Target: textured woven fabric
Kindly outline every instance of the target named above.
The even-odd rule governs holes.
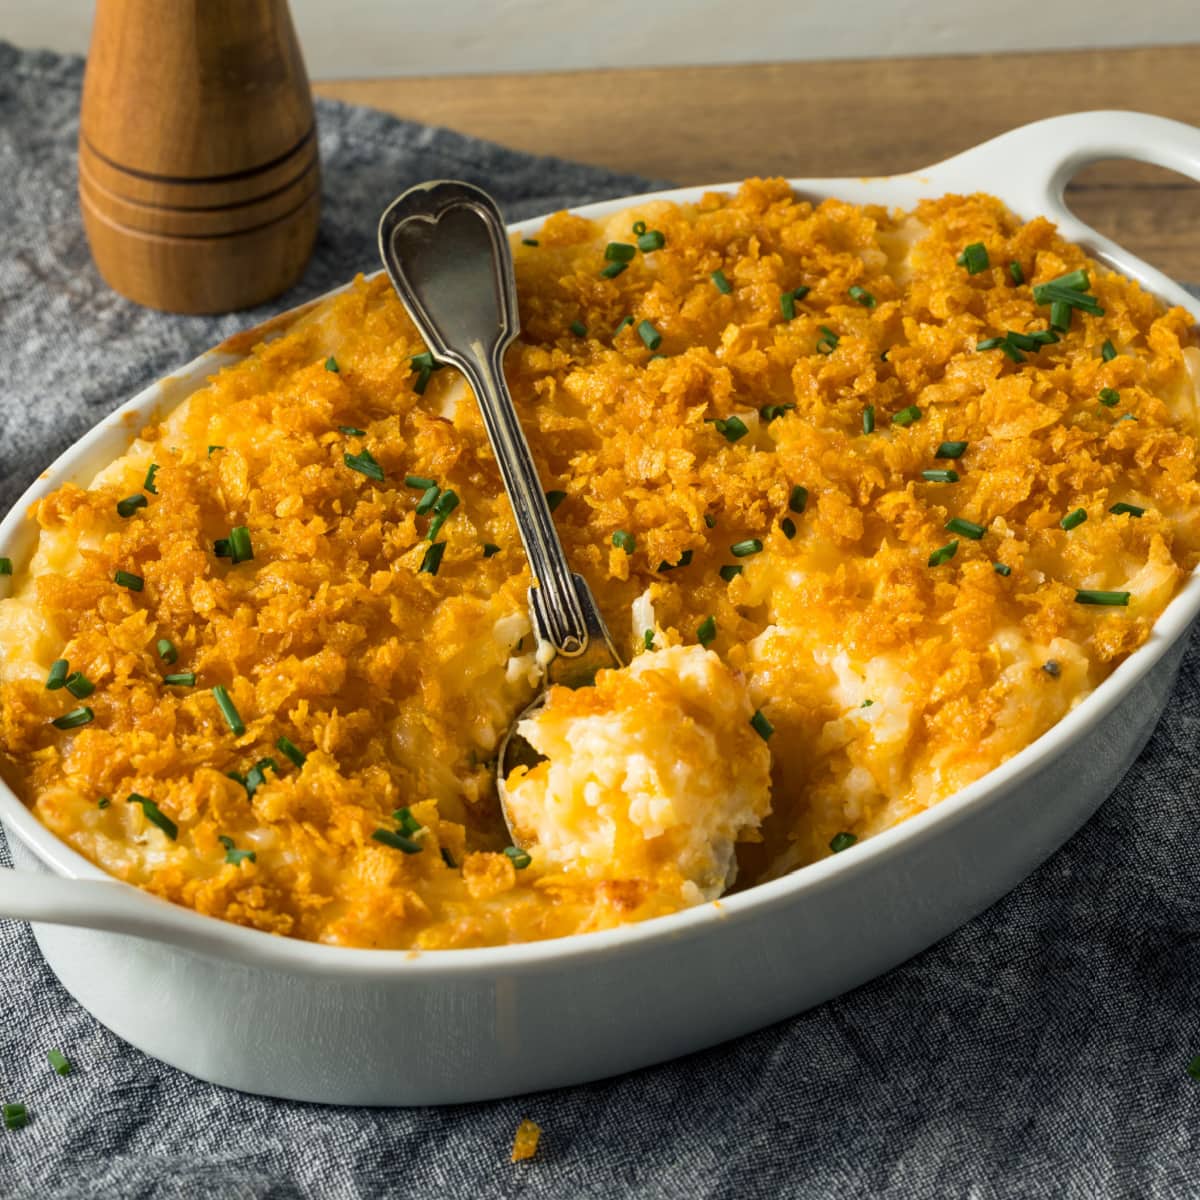
[[[196,1081],[126,1046],[78,1007],[47,969],[26,926],[0,921],[0,1100],[23,1100],[33,1116],[27,1129],[0,1133],[0,1197],[183,1198],[531,1197],[771,1198],[776,1197],[1001,1197],[1194,1196],[1200,1193],[1200,1094],[1185,1065],[1200,1048],[1197,857],[1200,850],[1200,649],[1192,649],[1167,716],[1140,760],[1093,821],[1029,880],[988,912],[920,957],[850,995],[770,1029],[684,1060],[593,1085],[488,1104],[419,1110],[340,1109],[242,1096]],[[106,290],[90,263],[75,207],[73,166],[81,64],[0,44],[0,511],[54,456],[134,391],[262,314],[192,319],[143,311]],[[302,284],[270,307],[276,312],[374,265],[375,216],[399,189],[422,178],[455,174],[489,186],[513,217],[639,189],[646,181],[526,155],[357,109],[322,102],[319,113],[326,191],[318,249]],[[537,1158],[514,1166],[507,1160],[515,1127],[527,1115],[546,1129]],[[64,1049],[76,1067],[67,1079],[53,1074],[44,1056],[52,1045]]]

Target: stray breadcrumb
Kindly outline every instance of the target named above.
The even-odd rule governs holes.
[[[511,1158],[513,1163],[532,1158],[536,1154],[541,1133],[541,1127],[529,1119],[523,1119],[517,1129],[515,1134]]]

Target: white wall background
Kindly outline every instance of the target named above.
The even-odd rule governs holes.
[[[1147,45],[1200,41],[1200,0],[866,0],[290,0],[311,76],[321,78],[439,74],[966,53]],[[19,44],[82,53],[86,51],[91,19],[91,0],[0,0],[0,37]]]

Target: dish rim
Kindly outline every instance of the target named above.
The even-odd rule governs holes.
[[[0,778],[0,820],[45,867],[66,878],[103,881],[136,894],[148,905],[169,907],[180,930],[190,930],[199,945],[172,944],[173,949],[246,961],[293,972],[376,977],[399,971],[414,974],[545,970],[565,962],[632,949],[646,942],[691,940],[715,921],[745,921],[827,886],[840,877],[874,869],[881,860],[928,840],[1031,776],[1120,703],[1171,646],[1186,633],[1200,610],[1200,570],[1198,566],[1152,625],[1151,636],[1075,707],[1034,741],[972,783],[926,809],[855,845],[853,854],[833,854],[780,877],[691,908],[610,929],[543,940],[479,947],[428,950],[345,947],[276,935],[209,916],[158,898],[105,872],[49,830]],[[852,201],[908,208],[913,200],[891,199],[885,193],[943,195],[962,168],[977,190],[999,195],[1024,221],[1041,214],[1056,222],[1064,237],[1083,245],[1089,255],[1132,279],[1164,303],[1191,311],[1198,301],[1171,279],[1086,226],[1062,203],[1064,185],[1079,167],[1104,156],[1149,159],[1179,169],[1180,151],[1157,155],[1149,134],[1185,142],[1188,172],[1200,170],[1200,132],[1180,123],[1133,113],[1100,112],[1074,114],[1025,125],[933,166],[899,175],[860,178],[788,179],[791,190],[840,197],[879,188],[880,197]],[[143,389],[87,431],[34,480],[0,522],[0,551],[20,560],[23,543],[32,544],[26,514],[31,504],[79,474],[91,448],[120,431],[127,436],[147,420],[158,420],[203,385],[207,376],[245,357],[260,338],[286,328],[306,310],[353,287],[352,280],[229,338]],[[1041,207],[1030,215],[1005,198],[1014,191],[987,176],[1011,162],[1012,153],[1069,134],[1067,148],[1057,147],[1033,168]],[[683,187],[610,199],[571,209],[580,216],[601,220],[625,209],[658,201],[693,203],[707,192],[735,192],[741,182]],[[549,213],[507,224],[511,235],[547,220]],[[1124,140],[1097,127],[1116,118],[1127,127]],[[174,385],[186,381],[189,387],[176,396]]]

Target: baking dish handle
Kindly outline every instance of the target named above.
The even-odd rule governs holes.
[[[1083,242],[1114,269],[1136,276],[1142,274],[1138,260],[1075,216],[1064,202],[1065,187],[1079,170],[1094,162],[1110,159],[1132,159],[1171,169],[1200,182],[1200,129],[1182,122],[1137,112],[1116,110],[1077,113],[1050,118],[1020,127],[921,172],[943,192],[976,192],[980,178],[996,180],[991,190],[1016,212],[1043,213],[1057,223],[1066,238]]]
[[[202,949],[206,939],[202,930],[196,926],[196,914],[116,880],[87,880],[71,879],[52,874],[0,868],[0,918],[79,927],[139,937],[193,949]]]

